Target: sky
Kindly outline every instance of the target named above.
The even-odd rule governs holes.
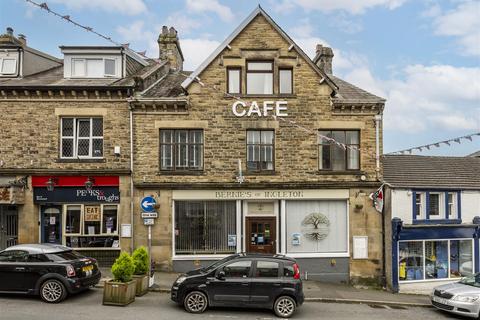
[[[147,51],[147,56],[158,58],[157,38],[163,25],[175,27],[179,31],[180,43],[185,57],[184,70],[193,70],[260,4],[309,56],[313,58],[316,44],[328,45],[334,49],[333,70],[335,75],[387,100],[384,113],[384,152],[392,152],[473,133],[480,132],[480,1],[456,0],[251,0],[50,0],[46,2],[50,8],[122,43],[130,43],[130,47],[137,51]],[[104,39],[66,22],[22,0],[0,0],[0,28],[12,27],[15,34],[26,34],[29,46],[61,58],[60,45],[110,45]],[[445,144],[431,150],[415,151],[414,154],[429,155],[463,156],[480,150],[480,135],[471,141],[463,139],[449,147]]]

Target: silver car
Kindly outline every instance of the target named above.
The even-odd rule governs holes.
[[[442,310],[456,314],[474,318],[479,317],[480,307],[480,273],[463,278],[458,282],[438,286],[433,289],[430,296],[432,305],[437,308]]]

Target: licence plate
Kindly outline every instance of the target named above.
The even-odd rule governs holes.
[[[432,299],[435,302],[440,303],[446,305],[448,305],[449,304],[447,299],[442,298],[435,296],[433,296]]]
[[[86,266],[82,268],[82,271],[85,272],[92,271],[93,269],[93,265],[89,265],[91,266]]]

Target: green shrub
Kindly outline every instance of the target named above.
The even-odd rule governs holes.
[[[114,281],[121,282],[127,282],[131,281],[135,268],[134,262],[132,257],[126,252],[122,252],[119,257],[115,261],[115,262],[112,266],[111,270],[114,277]]]
[[[137,275],[144,275],[148,273],[149,265],[149,258],[147,250],[143,245],[135,250],[134,251],[132,255],[133,261],[134,259],[135,269],[134,274]]]

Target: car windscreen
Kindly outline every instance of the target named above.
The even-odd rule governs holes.
[[[222,259],[206,267],[202,268],[201,269],[202,272],[206,272],[207,273],[215,269],[219,266],[237,257],[238,256],[233,255]]]
[[[480,273],[478,273],[476,274],[462,278],[459,282],[459,283],[467,285],[476,287],[480,287]]]
[[[67,261],[79,259],[84,258],[84,256],[77,252],[72,250],[68,250],[70,251],[57,252],[53,253],[47,253],[46,256],[52,261]]]

